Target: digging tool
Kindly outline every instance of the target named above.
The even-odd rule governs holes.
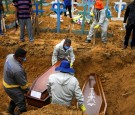
[[[96,43],[96,34],[98,29],[95,29],[94,32],[93,44],[94,46]]]
[[[5,22],[5,18],[3,17],[2,16],[1,23],[1,27],[2,31],[6,32]]]

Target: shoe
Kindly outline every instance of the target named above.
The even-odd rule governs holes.
[[[131,46],[131,49],[134,50],[135,50],[135,46]]]
[[[91,43],[91,40],[87,40],[86,38],[85,43]]]
[[[20,39],[21,42],[24,42],[26,40],[24,39]]]
[[[102,43],[107,44],[107,41],[102,41]]]
[[[61,19],[60,18],[60,22],[63,22],[65,20]]]
[[[128,47],[125,45],[124,44],[123,49],[126,49]]]
[[[30,42],[34,42],[34,39],[30,40],[28,41]]]
[[[0,36],[5,36],[5,34],[1,33],[0,32]]]

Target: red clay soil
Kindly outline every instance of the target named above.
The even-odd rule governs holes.
[[[14,52],[17,47],[21,47],[27,50],[27,60],[24,66],[27,73],[28,79],[30,86],[34,80],[51,66],[51,59],[53,50],[55,45],[68,36],[72,40],[72,44],[76,58],[73,68],[76,70],[75,75],[78,79],[81,87],[82,87],[85,80],[90,73],[95,73],[100,76],[103,87],[107,101],[108,106],[107,108],[106,115],[135,115],[135,98],[134,100],[135,94],[135,51],[130,49],[130,46],[126,50],[122,50],[123,40],[125,34],[125,30],[121,30],[122,22],[118,21],[114,22],[110,21],[108,33],[113,33],[114,37],[108,38],[108,42],[106,45],[101,43],[101,39],[99,38],[96,39],[96,44],[94,47],[92,43],[88,44],[85,43],[86,35],[77,35],[70,33],[63,34],[51,33],[48,32],[44,33],[40,33],[40,35],[35,37],[34,43],[29,43],[27,36],[26,42],[19,42],[19,30],[14,35],[11,30],[7,30],[7,36],[3,37],[0,37],[0,80],[0,103],[1,101],[0,110],[0,114],[6,115],[7,107],[8,107],[9,99],[2,87],[3,69],[4,63],[7,55]],[[42,115],[45,109],[36,110],[39,108],[28,105],[28,111],[27,115],[38,114],[39,110]],[[40,26],[42,28],[48,26],[49,23],[53,29],[54,24],[47,22],[48,19],[53,22],[54,19],[48,17],[45,15],[38,20],[45,20]],[[62,28],[66,28],[70,22],[68,18],[65,18],[63,23],[61,25]],[[55,108],[48,107],[52,112]],[[89,29],[89,25],[87,25],[85,29]],[[80,28],[78,25],[75,27]],[[75,103],[72,104],[75,106]],[[8,21],[10,22],[10,18]]]

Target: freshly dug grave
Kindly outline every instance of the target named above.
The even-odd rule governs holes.
[[[108,42],[106,45],[101,43],[101,39],[99,38],[96,39],[96,43],[95,47],[92,43],[88,44],[84,43],[85,39],[86,39],[86,35],[77,35],[70,33],[62,33],[60,34],[47,32],[45,33],[40,33],[40,35],[35,37],[35,40],[33,44],[29,43],[27,37],[25,42],[19,42],[19,30],[13,35],[12,30],[8,30],[6,37],[0,37],[0,80],[0,91],[1,89],[0,98],[1,103],[0,108],[0,114],[7,114],[6,111],[9,103],[9,99],[2,87],[3,69],[4,63],[7,55],[14,52],[17,47],[21,47],[27,50],[27,62],[23,64],[27,73],[28,79],[30,86],[34,80],[40,75],[46,71],[51,65],[51,59],[53,50],[55,45],[68,36],[72,40],[72,44],[76,58],[76,60],[73,66],[75,70],[75,75],[78,79],[81,87],[82,87],[85,80],[90,73],[95,73],[99,75],[104,89],[108,105],[106,115],[135,115],[135,99],[134,101],[135,93],[135,55],[135,51],[130,49],[130,46],[127,50],[122,50],[123,41],[125,33],[125,31],[121,30],[122,26],[122,22],[118,21],[110,21],[108,33],[113,33],[113,37],[108,38]],[[39,110],[35,107],[28,105],[28,111],[27,115],[36,114],[40,111],[42,115],[46,109],[52,111],[56,110],[50,105]],[[54,23],[49,23],[54,20],[46,16],[45,16],[38,19],[46,21],[39,26],[42,28],[46,26],[54,27]],[[62,28],[67,28],[69,23],[70,23],[68,18],[64,18],[64,22],[61,25]],[[77,30],[81,26],[76,25]],[[89,29],[89,25],[87,25],[85,29]],[[50,22],[46,23],[49,18]],[[73,107],[77,104],[73,103]],[[71,108],[73,112],[75,110]],[[9,21],[10,23],[10,18]]]

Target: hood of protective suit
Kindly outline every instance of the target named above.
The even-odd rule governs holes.
[[[63,86],[68,84],[69,83],[72,76],[73,75],[71,75],[68,73],[63,73],[59,72],[56,74],[56,78],[55,79],[58,84],[63,85]]]

